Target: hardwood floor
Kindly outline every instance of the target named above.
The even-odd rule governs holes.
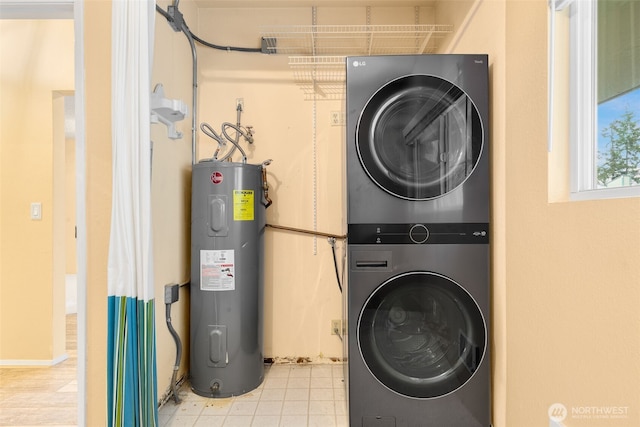
[[[52,367],[20,368],[0,367],[0,426],[77,426],[77,382],[76,378],[77,354],[77,314],[67,314],[66,346],[68,359]]]

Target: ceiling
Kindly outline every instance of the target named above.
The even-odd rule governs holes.
[[[22,0],[18,1],[0,0],[0,19],[73,19],[73,0]]]
[[[369,6],[386,7],[413,6],[432,6],[436,2],[432,0],[194,0],[198,8],[231,7],[239,8],[244,7],[309,7],[313,6],[340,7]]]
[[[435,5],[435,0],[193,0],[198,8],[212,8],[219,7],[223,8],[266,7],[309,7],[313,6],[328,7],[343,7],[366,6],[387,7],[418,6],[423,7]],[[73,0],[0,0],[0,19],[73,19]]]

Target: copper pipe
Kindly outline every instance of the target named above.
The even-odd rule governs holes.
[[[276,229],[306,234],[325,237],[329,238],[342,239],[346,239],[347,235],[340,235],[322,232],[303,229],[285,226],[269,224],[266,224],[266,226]]]

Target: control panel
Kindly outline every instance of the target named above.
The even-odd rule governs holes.
[[[425,224],[418,223],[414,224],[348,224],[348,240],[350,244],[485,244],[489,243],[489,224],[485,223],[437,223]]]

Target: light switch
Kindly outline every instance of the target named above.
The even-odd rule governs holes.
[[[31,203],[31,219],[34,220],[41,220],[42,218],[42,206],[40,202],[35,202],[37,203]]]

